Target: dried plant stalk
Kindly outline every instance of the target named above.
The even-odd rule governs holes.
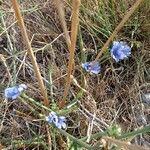
[[[13,8],[15,12],[15,15],[16,17],[21,30],[22,35],[24,39],[26,45],[28,49],[28,53],[30,57],[35,73],[38,81],[41,92],[44,98],[44,104],[47,105],[49,104],[47,93],[46,89],[44,85],[40,71],[38,65],[36,61],[36,59],[33,52],[29,39],[27,33],[23,19],[21,13],[18,2],[16,1],[18,0],[11,0],[12,2]]]
[[[67,25],[65,19],[64,6],[61,0],[55,0],[55,4],[58,11],[59,16],[60,20],[63,30],[65,38],[69,51],[70,51],[71,42],[69,34],[67,29]]]
[[[71,30],[71,41],[70,54],[68,66],[66,81],[64,92],[63,98],[61,102],[59,103],[59,107],[61,108],[65,106],[66,102],[66,98],[70,87],[71,79],[72,72],[73,68],[74,60],[75,49],[77,36],[77,32],[79,19],[79,10],[81,1],[79,0],[73,0],[72,7],[72,15]]]
[[[8,75],[9,83],[11,83],[12,79],[12,77],[10,73],[8,65],[7,65],[5,57],[1,54],[0,55],[0,61],[2,61],[6,69]]]
[[[142,1],[143,0],[137,0],[134,4],[126,14],[123,18],[121,22],[119,24],[115,29],[104,45],[96,57],[94,61],[95,62],[99,59],[105,50],[106,50],[110,43],[117,34],[121,29],[129,18],[134,12],[139,5]]]

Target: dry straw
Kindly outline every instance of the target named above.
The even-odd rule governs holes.
[[[65,38],[69,51],[70,51],[71,42],[69,34],[67,29],[67,25],[65,19],[64,6],[62,1],[60,0],[55,0],[55,4],[58,11],[59,16],[62,27],[64,34]]]
[[[46,105],[50,104],[49,103],[47,95],[47,92],[43,82],[42,77],[40,73],[40,71],[38,65],[36,61],[36,59],[33,52],[29,39],[27,33],[23,19],[21,13],[18,2],[16,1],[18,0],[11,0],[12,2],[13,7],[15,12],[16,17],[21,30],[22,35],[24,39],[26,45],[28,49],[28,53],[30,57],[35,73],[38,81],[41,92],[44,98],[44,104]]]
[[[118,25],[113,32],[104,45],[96,57],[94,61],[95,62],[99,59],[105,50],[106,50],[110,43],[117,34],[121,29],[129,18],[134,12],[142,1],[143,0],[137,0],[134,4],[126,14],[123,18],[122,20]]]
[[[79,0],[73,0],[72,5],[72,15],[71,30],[71,43],[70,48],[69,52],[70,50],[70,55],[68,65],[68,67],[66,81],[64,92],[63,99],[61,100],[59,104],[59,108],[61,108],[65,106],[67,100],[66,100],[68,92],[70,87],[71,80],[72,70],[73,72],[74,61],[75,49],[76,45],[77,33],[79,18],[79,10],[81,1]]]

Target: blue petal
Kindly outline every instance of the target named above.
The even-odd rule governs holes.
[[[21,92],[28,87],[24,84],[20,84],[20,85],[12,87],[6,88],[4,92],[4,94],[5,98],[9,99],[14,100],[20,95],[21,95]]]
[[[56,127],[61,129],[62,128],[66,128],[66,118],[63,116],[57,116],[55,112],[51,112],[51,114],[50,112],[48,116],[46,116],[46,121],[47,121],[52,124],[56,126]]]
[[[82,64],[82,66],[85,70],[91,74],[98,74],[100,72],[101,68],[99,63],[97,62],[86,62]]]
[[[65,120],[66,122],[66,118],[63,116],[59,116],[59,120],[64,122]]]
[[[58,128],[61,129],[61,124],[58,123],[54,125]]]
[[[25,84],[22,84],[18,85],[18,91],[21,92],[26,89],[27,89],[27,86]]]
[[[66,128],[66,122],[65,124],[66,120],[64,116],[60,116],[58,120],[58,125],[57,123],[58,128]]]
[[[113,45],[111,49],[111,55],[113,58],[113,60],[114,58],[116,62],[117,62],[126,58],[129,56],[130,56],[131,52],[131,48],[124,42],[120,41],[122,42],[115,41],[114,40]]]
[[[66,123],[63,122],[61,125],[63,129],[64,127],[64,130],[67,126]]]
[[[58,117],[55,112],[52,112],[48,114],[50,115],[46,117],[46,120],[50,123],[54,123],[54,124],[58,122]]]

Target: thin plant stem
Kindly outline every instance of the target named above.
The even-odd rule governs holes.
[[[43,105],[40,103],[36,101],[35,100],[24,93],[22,93],[22,96],[23,98],[28,100],[28,102],[29,100],[31,104],[32,103],[37,106],[45,110],[46,111],[51,112],[52,110],[48,107],[44,105]]]
[[[19,6],[19,2],[18,4],[17,0],[11,0],[12,2],[13,8],[15,12],[15,15],[21,30],[22,35],[24,39],[26,45],[28,49],[28,51],[31,61],[33,65],[34,70],[37,77],[37,78],[41,92],[44,98],[44,103],[45,105],[49,105],[49,102],[46,89],[43,82],[42,77],[40,73],[40,71],[38,65],[36,61],[36,59],[33,52],[30,41],[29,40],[25,26],[21,13]]]
[[[45,111],[49,112],[53,111],[53,110],[46,106],[41,104],[42,103],[40,103],[36,101],[35,100],[24,93],[22,93],[22,96],[25,100],[31,102],[29,103],[33,103],[33,105],[35,105],[40,108],[45,110]],[[69,113],[74,111],[77,110],[77,106],[73,106],[71,107],[66,109],[60,110],[57,111],[57,114],[60,115],[65,115],[69,114]]]
[[[92,146],[86,143],[81,140],[76,138],[65,131],[61,129],[57,129],[60,133],[69,138],[76,143],[81,146],[89,150],[92,150],[90,149],[95,150],[98,148],[98,145]]]
[[[128,139],[132,137],[134,137],[140,134],[149,133],[150,131],[150,126],[146,126],[140,129],[138,129],[134,131],[125,133],[115,138],[120,139]],[[105,132],[101,132],[95,133],[91,135],[91,139],[98,139],[104,136],[107,136],[108,134],[106,130]],[[82,138],[79,140],[85,141],[88,137],[87,136]]]
[[[13,82],[12,81],[12,77],[10,73],[10,69],[7,64],[6,61],[5,57],[1,54],[0,55],[0,61],[1,63],[1,60],[4,65],[6,69],[8,76],[9,83]]]
[[[13,48],[13,44],[12,44],[10,36],[8,32],[9,31],[5,29],[7,29],[5,21],[3,16],[3,12],[1,16],[1,21],[3,26],[5,30],[6,36],[8,40],[9,50],[12,55],[16,54],[15,53],[15,49]],[[13,64],[12,62],[13,66],[13,75],[11,80],[10,81],[11,86],[14,86],[12,85],[16,84],[16,76],[17,78],[16,71],[16,60],[17,59],[13,58]]]
[[[122,148],[120,149],[125,148],[127,150],[149,150],[149,148],[146,148],[138,145],[132,144],[130,144],[126,142],[114,139],[110,137],[102,137],[102,139],[103,139],[107,142],[111,144],[116,144],[119,149]]]
[[[52,143],[50,133],[48,125],[46,125],[46,129],[48,136],[48,149],[51,150],[52,148]]]
[[[137,135],[146,133],[150,133],[150,125],[146,126],[140,129],[138,129],[134,131],[125,133],[118,137],[116,138],[119,139],[127,139],[131,137],[133,137]]]
[[[67,29],[67,25],[65,19],[64,6],[61,0],[55,0],[55,4],[58,11],[59,16],[60,20],[63,30],[65,38],[69,51],[70,51],[71,44],[71,40]]]
[[[73,0],[72,7],[73,8],[72,12],[72,16],[71,31],[71,41],[70,54],[68,66],[66,81],[64,92],[63,98],[60,102],[59,104],[59,108],[60,108],[64,107],[66,103],[66,99],[70,86],[71,80],[71,76],[73,68],[74,60],[75,50],[77,35],[78,26],[79,18],[79,10],[81,1],[79,0]]]
[[[91,134],[91,135],[90,139],[93,140],[91,139],[96,139],[100,138],[104,136],[107,136],[107,132],[98,132],[94,134]],[[80,139],[82,141],[86,141],[88,137],[88,136],[84,137]]]
[[[105,50],[106,50],[110,43],[117,34],[121,29],[129,18],[134,12],[139,5],[142,1],[143,0],[137,0],[134,4],[126,14],[123,18],[122,20],[118,25],[113,32],[104,45],[96,57],[94,61],[95,62],[99,59]]]

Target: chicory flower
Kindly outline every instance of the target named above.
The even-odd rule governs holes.
[[[55,124],[57,128],[62,129],[60,128],[64,128],[65,130],[66,126],[66,118],[63,116],[59,116],[58,118],[58,122]]]
[[[24,84],[22,84],[15,86],[6,88],[4,92],[4,95],[6,99],[15,100],[19,95],[20,97],[21,93],[28,87]]]
[[[100,72],[101,68],[100,64],[97,62],[86,62],[82,64],[82,66],[85,70],[91,74],[98,74]]]
[[[54,125],[58,128],[60,129],[65,128],[66,128],[66,118],[63,116],[57,116],[55,112],[51,112],[51,114],[50,112],[48,116],[46,116],[46,121]]]
[[[131,53],[131,47],[129,47],[125,42],[119,41],[121,42],[115,41],[114,40],[113,45],[110,51],[111,51],[111,55],[113,58],[113,60],[114,58],[116,62],[117,62],[126,58],[128,58],[128,57]]]
[[[46,116],[46,121],[48,121],[50,123],[54,123],[54,125],[57,121],[58,123],[58,117],[55,112],[51,112],[51,114],[50,112],[48,116]]]

